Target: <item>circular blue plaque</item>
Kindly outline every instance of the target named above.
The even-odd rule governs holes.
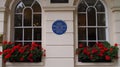
[[[52,28],[53,32],[59,35],[61,35],[65,33],[67,29],[67,25],[64,21],[60,20],[58,20],[54,22],[52,26]]]

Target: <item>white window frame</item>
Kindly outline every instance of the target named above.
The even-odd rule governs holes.
[[[31,21],[32,23],[31,23],[31,26],[25,26],[23,25],[24,24],[23,22],[24,22],[24,12],[21,13],[14,13],[14,15],[19,15],[19,14],[22,15],[22,26],[14,26],[14,29],[23,29],[22,31],[23,31],[22,33],[22,40],[16,40],[14,39],[14,42],[22,42],[22,45],[24,45],[24,42],[41,42],[42,45],[42,37],[41,40],[33,40],[34,39],[34,30],[36,28],[36,29],[41,29],[41,36],[42,36],[42,10],[41,10],[41,12],[33,12],[33,8],[31,7],[26,6],[23,4],[24,5],[23,12],[26,8],[30,8],[32,10],[32,21]],[[41,26],[33,26],[33,15],[37,14],[38,15],[40,14],[41,15]],[[26,27],[27,29],[32,29],[32,40],[24,40],[24,30]],[[34,0],[31,6],[33,6],[35,2],[40,3],[36,0]],[[15,34],[15,30],[14,30],[14,34]],[[41,6],[40,7],[42,9]],[[19,2],[18,3],[19,4]],[[15,23],[15,21],[14,22]],[[40,4],[39,4],[40,5]],[[15,18],[14,18],[15,19]],[[14,37],[13,37],[14,38]]]

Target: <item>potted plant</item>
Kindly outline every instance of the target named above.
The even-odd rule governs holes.
[[[1,55],[2,53],[4,62],[8,61],[13,62],[41,62],[42,56],[45,56],[45,49],[42,48],[41,45],[38,44],[34,42],[31,43],[31,45],[27,45],[23,46],[24,45],[20,44],[15,45],[14,43],[5,41],[3,43],[3,52],[0,52]]]
[[[119,48],[118,47],[117,48],[118,44],[116,44],[113,46],[111,45],[107,42],[99,43],[101,42],[97,43],[92,47],[87,46],[83,46],[83,44],[79,44],[78,48],[77,48],[76,52],[78,56],[78,61],[81,62],[110,62],[117,58],[118,58],[118,52]]]

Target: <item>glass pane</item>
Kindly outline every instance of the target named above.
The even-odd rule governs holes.
[[[24,6],[22,2],[21,2],[16,6],[15,11],[17,13],[22,13]]]
[[[98,40],[106,40],[106,35],[105,28],[98,28],[98,32],[97,30],[98,34]]]
[[[86,14],[78,14],[78,26],[86,26]]]
[[[88,28],[88,40],[96,40],[96,28]]]
[[[31,6],[34,0],[22,0],[22,2],[23,2],[25,6]]]
[[[95,42],[88,42],[88,46],[91,47],[92,47],[97,43]]]
[[[41,29],[39,28],[35,28],[34,31],[34,40],[41,40],[42,35],[41,34]]]
[[[32,42],[24,42],[24,45],[31,45]]]
[[[103,4],[99,1],[98,1],[95,7],[96,7],[97,11],[100,12],[105,12],[105,9]]]
[[[25,28],[24,31],[24,40],[32,40],[32,29],[30,28]]]
[[[41,26],[41,14],[34,14],[33,19],[33,26]]]
[[[94,8],[90,7],[90,9],[89,7],[87,11],[88,15],[87,18],[88,16],[88,26],[96,26],[96,13]]]
[[[87,5],[86,5],[84,1],[81,1],[81,2],[78,7],[78,12],[86,12]]]
[[[24,26],[31,26],[32,22],[32,10],[30,8],[26,8],[24,11]]]
[[[86,40],[86,28],[78,28],[78,40]]]
[[[41,12],[41,8],[38,2],[37,1],[33,4],[32,9],[33,7],[33,12]]]
[[[68,0],[51,0],[51,3],[68,3]]]
[[[22,46],[22,42],[15,42],[15,45],[21,44]]]
[[[22,28],[16,28],[15,31],[15,40],[22,40],[22,36],[23,32]]]
[[[97,16],[98,26],[105,26],[105,14],[97,14]]]
[[[41,45],[41,42],[35,42],[36,44]]]
[[[89,6],[94,6],[94,4],[95,4],[97,0],[85,0]]]
[[[16,14],[15,17],[15,21],[14,25],[17,26],[22,26],[22,15],[20,14]]]

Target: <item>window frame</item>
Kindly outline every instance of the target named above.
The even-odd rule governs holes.
[[[15,6],[13,13],[13,20],[14,18],[13,23],[14,21],[12,28],[13,26],[13,33],[12,37],[13,35],[12,40],[15,42],[22,42],[22,44],[23,46],[25,42],[40,42],[41,46],[42,44],[42,36],[40,40],[34,40],[34,29],[41,29],[41,37],[42,35],[42,10],[40,3],[36,0],[34,0],[32,4],[30,5],[32,6],[26,6],[23,4],[24,5],[23,12],[21,13],[16,13],[15,10],[18,5],[21,1],[22,0],[19,0]],[[30,8],[32,12],[32,15],[31,26],[24,26],[24,11],[26,8]],[[30,40],[25,40],[24,37],[24,29],[32,29],[32,34],[31,32],[32,35],[32,39]],[[22,32],[23,30],[22,35],[22,40],[15,40],[15,29],[23,29]],[[34,15],[41,15],[41,17],[40,26],[35,26],[33,25],[34,21],[33,22]],[[20,15],[18,14],[22,15],[22,25],[20,26],[15,26],[15,15]],[[33,12],[33,8],[31,7],[37,2],[40,6],[39,6],[41,9],[41,11],[39,12]]]

